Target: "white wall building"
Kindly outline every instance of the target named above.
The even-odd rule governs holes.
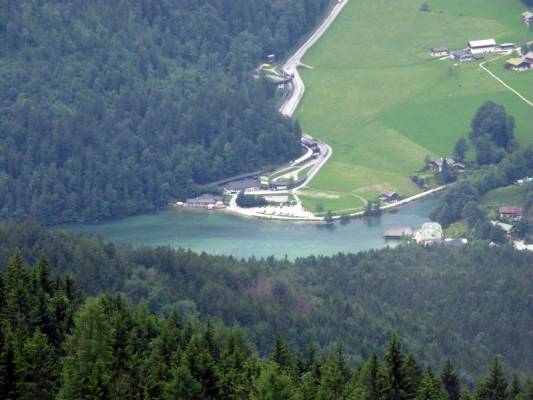
[[[486,40],[481,40],[469,41],[468,44],[469,49],[472,54],[485,54],[494,52],[496,49],[496,43],[494,39],[484,39]]]

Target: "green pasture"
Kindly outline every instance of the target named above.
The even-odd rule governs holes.
[[[481,205],[487,209],[497,208],[501,206],[523,206],[525,202],[524,188],[516,185],[512,185],[506,187],[498,188],[490,191],[484,195],[481,201]]]
[[[451,156],[455,141],[468,133],[470,122],[477,108],[488,99],[504,105],[517,121],[516,134],[522,144],[532,140],[533,109],[473,63],[456,66],[452,61],[432,59],[429,51],[431,47],[445,45],[452,49],[464,48],[468,40],[494,38],[499,42],[533,40],[533,35],[521,21],[521,13],[524,9],[519,0],[428,0],[431,12],[420,12],[421,1],[407,0],[350,0],[341,14],[325,35],[308,53],[303,61],[314,68],[301,71],[306,87],[306,95],[296,114],[305,132],[330,144],[333,149],[332,157],[310,184],[309,191],[328,195],[319,201],[327,209],[339,210],[365,207],[362,199],[374,198],[385,190],[395,190],[406,196],[420,192],[408,177],[423,167],[425,156]],[[531,93],[533,74],[515,78],[526,93]],[[312,211],[318,200],[314,197],[302,196],[305,205]],[[489,68],[499,68],[496,60]]]

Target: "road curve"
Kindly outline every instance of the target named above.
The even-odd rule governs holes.
[[[292,117],[300,102],[305,92],[305,86],[297,68],[301,65],[301,60],[305,54],[320,38],[330,26],[342,10],[349,0],[342,0],[337,2],[330,13],[322,23],[296,52],[286,61],[282,67],[283,72],[289,75],[293,76],[292,83],[293,88],[290,95],[279,108],[280,113],[287,116]]]

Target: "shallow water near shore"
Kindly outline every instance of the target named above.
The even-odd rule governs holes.
[[[421,224],[428,221],[430,212],[436,206],[438,196],[422,199],[376,218],[361,218],[352,220],[346,224],[336,223],[332,225],[299,222],[270,221],[240,217],[226,212],[183,209],[171,209],[162,211],[156,214],[147,214],[93,224],[76,224],[59,227],[67,230],[101,236],[107,240],[118,243],[153,246],[167,245],[177,248],[189,248],[193,251],[229,255],[237,257],[265,257],[270,256],[294,258],[311,255],[331,255],[340,252],[352,252],[394,246],[395,242],[385,241],[382,235],[385,228],[399,226],[408,226],[419,229]]]

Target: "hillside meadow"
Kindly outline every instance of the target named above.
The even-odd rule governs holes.
[[[330,144],[334,152],[330,160],[301,195],[305,205],[313,211],[317,204],[337,211],[363,208],[365,200],[374,198],[385,190],[395,190],[406,196],[416,194],[419,190],[408,177],[424,166],[424,157],[451,156],[455,141],[468,133],[470,121],[478,107],[489,99],[502,104],[516,119],[516,135],[521,143],[531,142],[532,138],[533,109],[482,70],[476,62],[456,66],[452,61],[432,59],[429,52],[430,47],[445,45],[452,49],[464,48],[468,40],[494,37],[498,43],[511,41],[518,43],[533,39],[533,35],[521,21],[521,13],[525,9],[519,0],[433,0],[428,2],[430,12],[420,12],[421,2],[410,0],[385,1],[351,0],[327,33],[306,55],[304,62],[313,68],[301,71],[306,87],[306,95],[296,115],[306,132]],[[533,98],[533,73],[512,78],[512,83],[524,89],[524,94]],[[490,67],[509,75],[496,60]]]

